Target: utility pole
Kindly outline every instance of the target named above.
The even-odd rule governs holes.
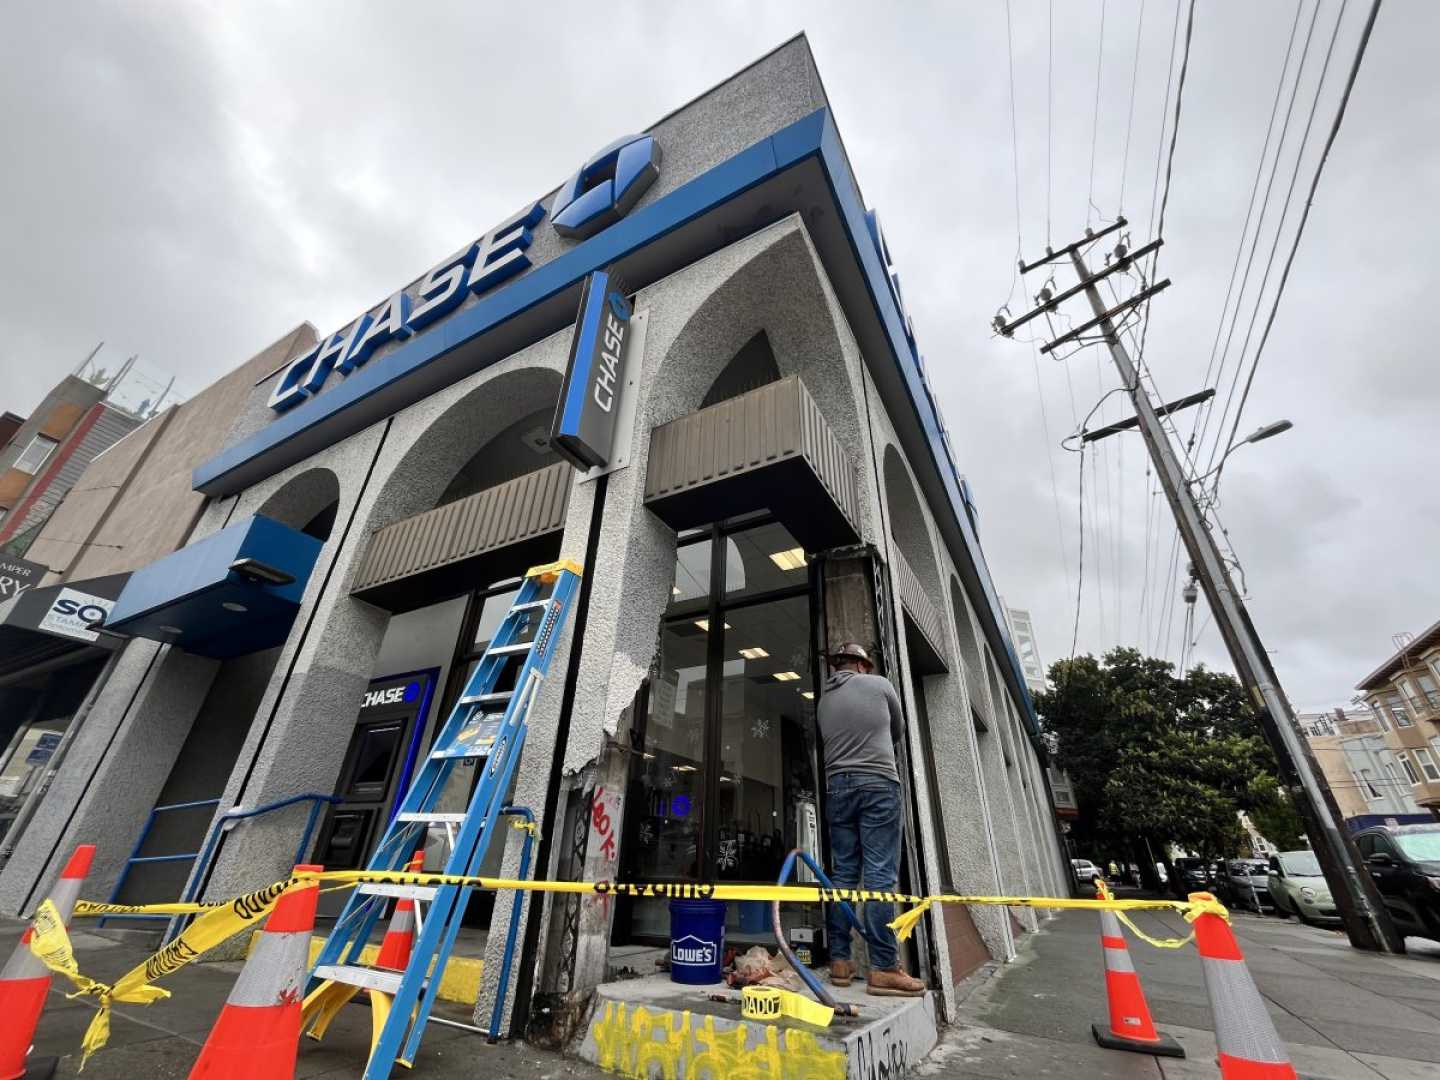
[[[1166,281],[1142,290],[1131,299],[1107,309],[1096,284],[1162,243],[1157,240],[1132,253],[1119,246],[1107,268],[1092,276],[1081,250],[1127,224],[1123,218],[1097,233],[1087,229],[1085,238],[1032,264],[1021,263],[1021,273],[1067,256],[1079,278],[1079,285],[1056,298],[1042,292],[1040,307],[1007,325],[997,318],[996,329],[1007,335],[1017,325],[1054,308],[1060,300],[1083,290],[1095,317],[1040,350],[1045,353],[1062,341],[1075,339],[1087,329],[1098,327],[1134,406],[1139,428],[1199,581],[1239,677],[1260,708],[1262,726],[1297,805],[1353,947],[1402,954],[1406,949],[1355,847],[1339,825],[1341,817],[1329,787],[1321,781],[1318,766],[1300,733],[1291,707],[1202,512],[1194,498],[1174,450],[1112,320],[1170,284]]]

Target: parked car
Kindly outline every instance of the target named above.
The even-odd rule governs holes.
[[[1074,876],[1081,887],[1087,889],[1093,889],[1098,882],[1106,879],[1104,874],[1091,860],[1081,859],[1072,859],[1071,863]]]
[[[1355,840],[1388,910],[1401,934],[1420,936],[1440,941],[1440,825],[1376,826],[1356,833]]]
[[[1182,857],[1173,860],[1175,875],[1173,887],[1176,895],[1182,898],[1193,892],[1210,891],[1212,887],[1209,869],[1210,865],[1206,859],[1191,857]]]
[[[1268,865],[1265,859],[1232,859],[1227,861],[1221,885],[1221,897],[1230,907],[1253,910],[1260,914],[1273,906],[1268,887]]]
[[[1277,912],[1282,918],[1294,914],[1305,924],[1339,925],[1341,919],[1314,852],[1308,849],[1279,853],[1270,857],[1267,887]]]

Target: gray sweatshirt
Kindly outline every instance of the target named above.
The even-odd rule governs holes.
[[[873,773],[899,781],[894,745],[902,738],[901,708],[896,692],[885,677],[848,671],[831,673],[825,682],[818,710],[818,726],[824,746],[826,776],[846,772]]]

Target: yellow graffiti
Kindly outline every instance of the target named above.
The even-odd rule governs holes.
[[[794,1029],[785,1031],[782,1051],[780,1029],[775,1025],[740,1024],[730,1030],[717,1030],[714,1017],[706,1017],[702,1026],[693,1030],[691,1012],[676,1013],[606,1001],[603,1013],[592,1022],[590,1030],[601,1069],[637,1080],[845,1080],[847,1059],[843,1051],[824,1049],[812,1033]],[[752,1040],[752,1027],[760,1037]]]
[[[846,1055],[841,1051],[824,1049],[814,1034],[796,1029],[788,1029],[785,1038],[785,1062],[787,1076],[813,1078],[817,1080],[845,1080],[847,1073]]]

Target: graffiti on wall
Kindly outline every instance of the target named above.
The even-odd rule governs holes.
[[[728,1030],[717,1029],[714,1017],[708,1016],[698,1023],[689,1011],[678,1013],[606,1001],[602,1012],[592,1021],[590,1032],[601,1068],[637,1080],[788,1080],[846,1080],[846,1052],[822,1047],[812,1033],[791,1029],[783,1031],[775,1025],[741,1023]]]

